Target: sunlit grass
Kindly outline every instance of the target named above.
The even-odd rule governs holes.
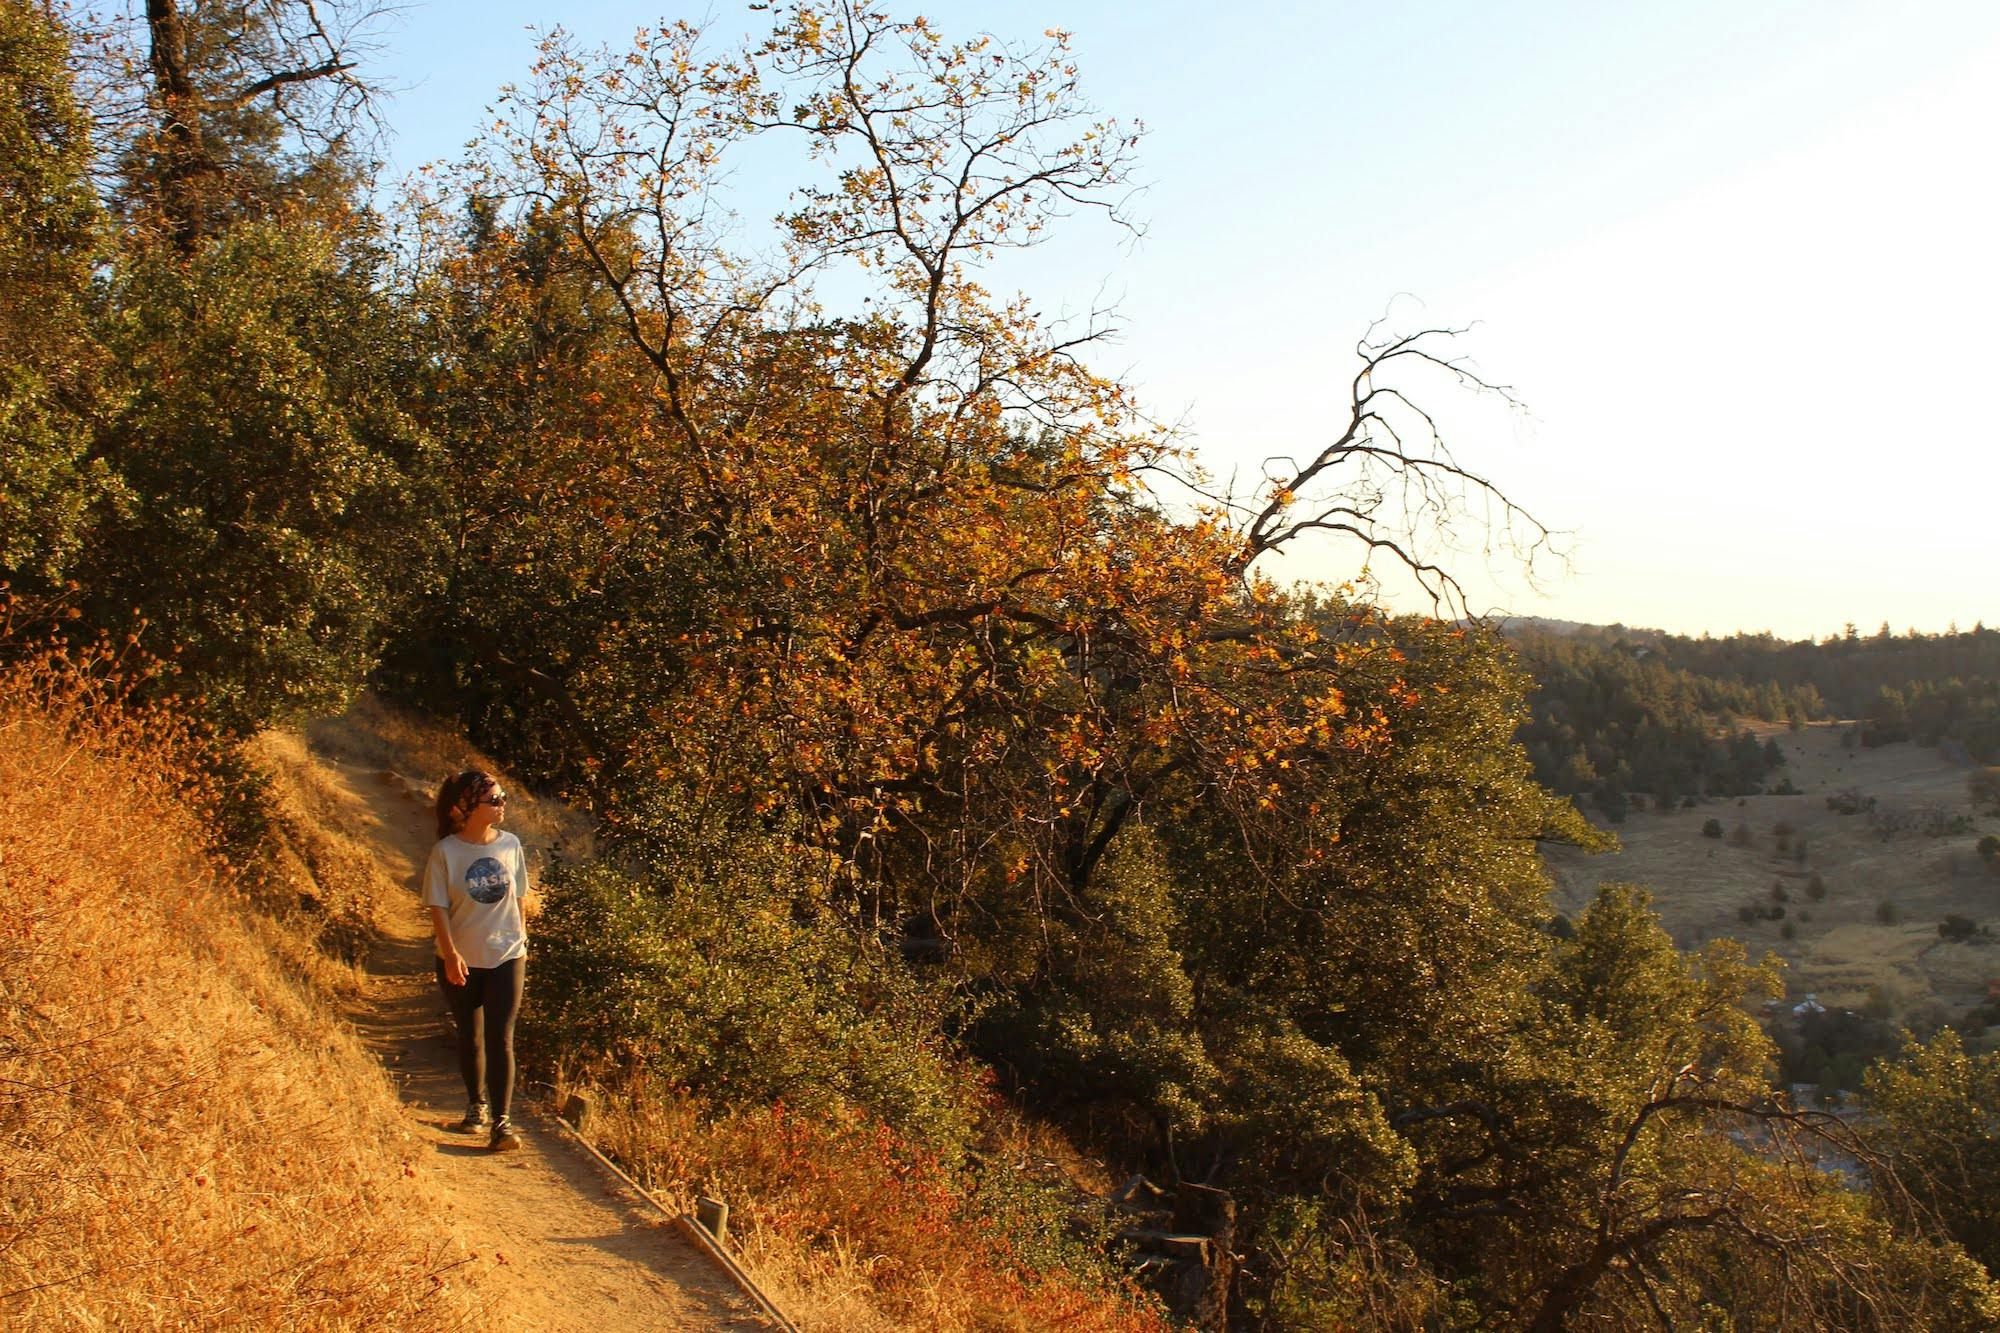
[[[227,866],[205,851],[203,798],[189,777],[172,720],[125,710],[83,670],[47,657],[0,674],[0,1144],[0,1326],[23,1328],[467,1328],[479,1318],[457,1251],[435,1213],[382,1071],[334,1017],[325,995],[294,975],[306,951],[287,929],[255,910]]]
[[[861,1116],[840,1124],[762,1105],[717,1112],[657,1084],[632,1082],[598,1094],[588,1136],[626,1161],[668,1206],[692,1212],[696,1195],[712,1190],[729,1201],[732,1239],[759,1282],[802,1328],[827,1333],[873,1333],[912,1328],[960,1333],[1061,1329],[1090,1333],[1163,1333],[1168,1324],[1137,1292],[1058,1268],[1035,1268],[966,1187],[921,1150]],[[988,1128],[988,1155],[1006,1159],[1048,1147],[1019,1124]]]

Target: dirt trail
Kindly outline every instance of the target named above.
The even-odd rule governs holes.
[[[524,1127],[525,1148],[517,1153],[491,1154],[482,1139],[454,1130],[465,1103],[446,1015],[433,979],[431,938],[413,886],[433,838],[428,811],[405,783],[387,774],[310,752],[296,737],[265,736],[264,753],[288,768],[311,815],[377,860],[377,940],[366,962],[366,994],[348,1017],[395,1078],[426,1170],[456,1219],[460,1235],[488,1275],[481,1285],[494,1301],[487,1326],[565,1333],[612,1333],[616,1330],[761,1330],[769,1327],[744,1297],[647,1207],[564,1136],[527,1089],[517,1090],[514,1119]]]

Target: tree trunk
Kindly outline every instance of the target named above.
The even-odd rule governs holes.
[[[201,131],[198,94],[188,70],[186,37],[178,0],[146,0],[150,63],[156,92],[160,100],[159,151],[161,155],[158,202],[168,232],[182,249],[191,248],[202,230],[201,194],[205,183],[217,170],[206,150]]]

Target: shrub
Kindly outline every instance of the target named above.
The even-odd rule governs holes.
[[[1770,895],[1773,901],[1781,903],[1789,901],[1789,892],[1785,883],[1781,878],[1773,882],[1770,891]]]
[[[1753,836],[1747,824],[1740,821],[1730,832],[1727,839],[1730,845],[1738,847],[1746,847],[1752,844]]]
[[[1797,932],[1796,924],[1792,921],[1786,921],[1781,928],[1780,933],[1782,938],[1789,940],[1796,938]]]
[[[1863,1015],[1836,1009],[1801,1017],[1796,1035],[1780,1034],[1783,1071],[1788,1080],[1819,1083],[1827,1087],[1859,1090],[1864,1070],[1877,1059],[1895,1052],[1898,1036],[1886,1021],[1892,1011],[1879,987],[1870,988],[1870,1007]]]
[[[1901,918],[1900,909],[1893,900],[1883,899],[1878,904],[1875,911],[1875,915],[1878,922],[1885,925],[1894,925],[1899,923]]]
[[[1754,904],[1745,904],[1738,908],[1738,920],[1745,923],[1753,923],[1761,918],[1761,910]]]
[[[1701,832],[1704,837],[1719,839],[1723,837],[1724,827],[1719,819],[1711,817],[1704,822]]]
[[[1818,872],[1813,872],[1808,879],[1805,891],[1808,898],[1815,902],[1823,900],[1827,895],[1827,889],[1824,879]]]
[[[1107,1255],[1111,1219],[1052,1170],[1040,1143],[1004,1121],[990,1125],[982,1161],[959,1172],[866,1115],[806,1116],[784,1104],[713,1108],[640,1072],[613,1083],[593,1117],[594,1137],[658,1189],[670,1207],[689,1208],[699,1192],[712,1191],[732,1200],[731,1230],[760,1279],[784,1304],[791,1288],[819,1315],[808,1327],[839,1329],[923,1328],[969,1333],[973,1330],[1065,1328],[1084,1333],[1169,1333],[1163,1317],[1121,1277]]]
[[[968,1086],[948,1053],[923,1035],[943,1028],[942,1001],[873,943],[809,908],[813,897],[804,855],[773,836],[721,835],[666,859],[675,869],[645,880],[598,862],[560,867],[546,880],[546,906],[537,923],[537,1004],[526,1040],[561,1052],[581,1066],[644,1072],[662,1084],[688,1089],[705,1100],[785,1104],[821,1116],[864,1109],[903,1135],[951,1158],[966,1142]]]
[[[2000,863],[2000,836],[1989,834],[1982,837],[1976,845],[1977,855],[1990,867]]]
[[[1978,932],[1977,923],[1971,918],[1958,914],[1948,914],[1938,925],[1937,930],[1941,938],[1952,941],[1961,941],[1971,938]]]

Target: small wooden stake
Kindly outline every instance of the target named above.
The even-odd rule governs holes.
[[[702,1195],[697,1201],[696,1210],[697,1221],[718,1241],[726,1243],[726,1232],[728,1216],[728,1205],[722,1200]]]

